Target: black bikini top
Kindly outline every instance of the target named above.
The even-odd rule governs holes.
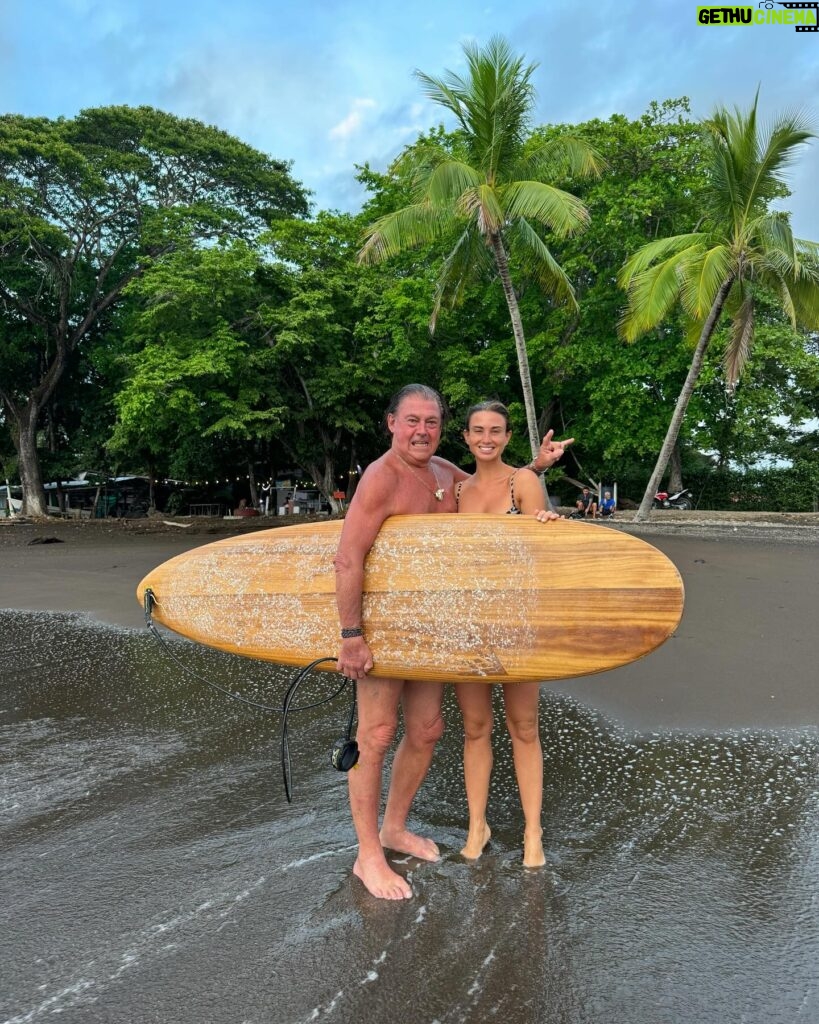
[[[507,510],[505,514],[512,515],[521,515],[521,511],[516,504],[514,492],[514,480],[517,470],[510,475],[509,483],[511,502],[511,507]],[[456,486],[455,491],[456,508],[459,508],[460,493],[463,481],[459,481]]]

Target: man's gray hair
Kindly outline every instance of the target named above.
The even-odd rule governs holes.
[[[417,396],[428,401],[433,401],[437,403],[440,411],[442,426],[448,417],[448,410],[441,395],[434,388],[421,384],[413,383],[405,386],[395,393],[392,397],[386,411],[386,415],[396,415],[399,406],[404,399],[411,396]]]

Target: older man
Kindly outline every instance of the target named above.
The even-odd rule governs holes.
[[[441,684],[368,676],[374,661],[362,629],[362,595],[365,559],[384,520],[393,515],[456,512],[453,484],[468,474],[436,455],[445,416],[443,401],[437,391],[420,384],[410,384],[394,395],[387,411],[387,426],[392,438],[389,450],[365,470],[347,513],[335,561],[337,602],[342,636],[337,665],[339,672],[362,682],[358,688],[358,728],[359,764],[349,775],[350,806],[360,848],[352,871],[375,897],[397,900],[412,897],[411,886],[387,863],[385,848],[433,862],[440,853],[434,842],[408,831],[406,823],[411,803],[428,770],[436,743],[443,732]],[[388,797],[380,832],[378,824],[383,762],[396,733],[399,703],[404,713],[404,735],[395,753]],[[551,430],[546,436],[533,468],[546,469],[562,456],[565,443],[553,442]]]

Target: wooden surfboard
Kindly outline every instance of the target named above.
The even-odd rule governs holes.
[[[372,675],[422,680],[504,682],[552,680],[600,672],[639,659],[664,642],[677,626],[683,609],[683,585],[677,569],[664,554],[642,540],[605,526],[562,520],[543,525],[531,517],[479,514],[393,516],[384,523],[366,562],[362,625],[375,660]],[[332,521],[272,529],[208,544],[166,561],[142,580],[136,593],[141,603],[147,587],[154,593],[154,620],[191,639],[233,653],[295,666],[338,654],[339,637],[333,561],[343,522]]]

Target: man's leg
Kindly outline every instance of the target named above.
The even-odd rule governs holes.
[[[425,860],[436,860],[439,856],[438,846],[431,840],[407,831],[406,822],[412,802],[427,773],[434,753],[435,745],[443,733],[443,721],[441,716],[442,684],[428,682],[406,681],[401,696],[404,718],[404,735],[396,751],[393,764],[389,791],[381,831],[381,842],[387,848]]]
[[[403,685],[403,680],[374,678],[361,680],[358,685],[358,723],[356,735],[360,753],[359,762],[348,774],[349,793],[351,812],[359,844],[359,852],[352,870],[373,896],[395,900],[411,897],[413,891],[405,879],[391,869],[387,862],[379,835],[378,821],[381,793],[381,782],[384,758],[395,736],[399,702]]]

